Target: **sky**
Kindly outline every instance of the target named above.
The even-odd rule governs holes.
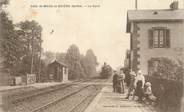
[[[125,54],[126,50],[129,49],[130,43],[130,35],[126,33],[126,28],[127,10],[135,9],[135,0],[10,0],[10,4],[8,6],[6,10],[10,13],[10,17],[13,21],[15,23],[26,20],[36,20],[43,28],[42,36],[43,40],[43,47],[45,51],[62,52],[67,52],[67,50],[71,44],[75,44],[80,48],[80,53],[85,54],[87,49],[92,49],[96,55],[100,65],[106,62],[114,68],[121,66],[123,66]],[[138,9],[168,9],[170,3],[174,0],[138,0]],[[36,8],[30,6],[37,5],[80,5],[84,6],[89,5],[97,5],[100,7],[92,8],[87,7],[65,8],[58,7],[56,8],[51,7],[43,8],[38,7]],[[183,0],[179,0],[179,8],[184,8]],[[55,32],[51,33],[53,29]]]

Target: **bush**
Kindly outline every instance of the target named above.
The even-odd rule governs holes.
[[[183,93],[183,85],[182,85],[184,70],[184,62],[180,60],[173,60],[166,58],[159,58],[157,61],[159,62],[157,66],[156,67],[152,66],[149,69],[149,76],[146,76],[146,81],[148,81],[152,83],[152,90],[154,95],[158,98],[158,103],[157,101],[158,106],[162,108],[166,111],[173,112],[173,111],[178,112],[180,112],[181,105],[181,101]]]
[[[158,98],[158,103],[157,101],[158,106],[162,108],[162,109],[166,111],[170,110],[170,112],[172,112],[174,110],[176,112],[180,112],[181,105],[181,101],[183,93],[183,87],[182,82],[178,81],[170,80],[156,77],[152,76],[146,76],[146,81],[148,81],[152,83],[152,90],[154,95]]]
[[[183,69],[184,65],[184,62],[180,60],[176,61],[178,60],[172,60],[168,58],[163,58],[165,57],[157,59],[159,60],[159,61],[158,65],[155,67],[151,66],[149,69],[150,76],[151,75],[157,77],[158,77],[170,80],[174,80],[183,81],[184,67]]]

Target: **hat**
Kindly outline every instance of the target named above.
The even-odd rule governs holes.
[[[151,86],[151,83],[150,82],[146,82],[145,85],[147,86]]]
[[[136,76],[136,73],[133,71],[131,71],[130,74],[134,76]]]
[[[142,71],[140,70],[138,70],[137,74],[142,74]]]

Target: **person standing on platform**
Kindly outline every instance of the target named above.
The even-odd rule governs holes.
[[[131,78],[130,69],[128,68],[124,68],[125,79],[124,82],[125,82],[127,87],[129,87],[131,82]]]
[[[142,102],[142,99],[144,95],[143,91],[145,80],[145,78],[142,73],[140,69],[137,73],[137,75],[135,79],[134,85],[136,89],[135,90],[135,95],[138,96],[138,101],[141,102]]]
[[[117,92],[117,88],[118,80],[118,76],[117,71],[114,71],[113,80],[113,92]]]
[[[132,93],[133,96],[133,100],[135,95],[133,94],[136,94],[131,92],[133,92],[135,89],[134,83],[135,81],[136,73],[133,71],[131,71],[130,74],[130,84],[128,88],[128,93],[126,98],[124,99],[129,99],[129,97],[131,94]]]
[[[123,93],[125,93],[125,81],[124,83],[125,75],[123,69],[120,69],[120,76],[119,74],[120,80],[119,78],[120,82],[121,88],[120,92]]]

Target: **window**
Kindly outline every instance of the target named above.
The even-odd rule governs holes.
[[[169,29],[163,28],[151,28],[153,29],[149,30],[149,47],[152,48],[166,48],[170,47],[170,40],[169,33]]]
[[[160,48],[164,47],[166,43],[165,42],[165,37],[166,39],[165,34],[166,30],[164,29],[156,29],[154,30],[153,31],[153,47],[156,48]]]

